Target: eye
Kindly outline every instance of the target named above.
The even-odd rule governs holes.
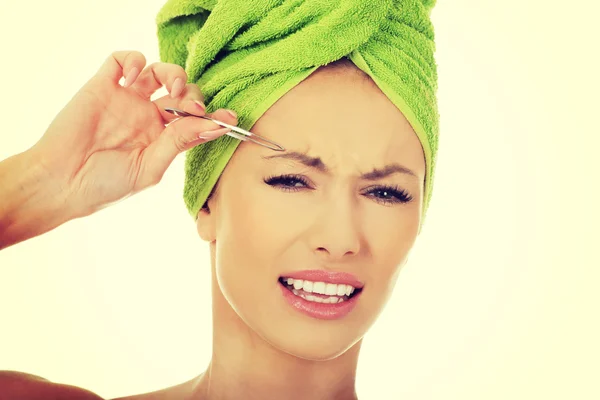
[[[391,205],[401,203],[409,203],[413,198],[407,191],[396,186],[377,186],[369,189],[365,195],[373,198],[379,203],[386,205]],[[289,174],[288,175],[270,176],[264,179],[265,183],[271,186],[278,187],[285,191],[294,192],[307,188],[311,189],[304,176]]]
[[[376,201],[381,203],[385,205],[391,205],[399,203],[406,203],[410,202],[413,198],[407,191],[396,186],[378,186],[370,189],[367,193],[367,195],[374,197]]]
[[[282,190],[294,192],[299,190],[305,187],[308,188],[308,184],[306,180],[302,176],[296,175],[283,175],[279,176],[271,176],[263,180],[265,183],[271,186],[276,186],[281,188]]]

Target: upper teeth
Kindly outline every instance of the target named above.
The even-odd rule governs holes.
[[[354,286],[343,284],[336,284],[321,282],[314,282],[306,280],[287,278],[286,280],[288,285],[291,285],[297,290],[303,289],[305,292],[322,294],[325,295],[350,296],[355,290]]]

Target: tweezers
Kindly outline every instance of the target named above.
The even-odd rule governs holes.
[[[276,151],[286,151],[282,146],[263,137],[240,128],[206,116],[192,114],[176,108],[165,108],[166,111],[178,116],[183,117],[192,116],[209,120],[223,127],[231,129],[231,131],[226,133],[227,135],[243,141],[249,141],[260,145]]]

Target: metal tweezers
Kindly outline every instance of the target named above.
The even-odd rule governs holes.
[[[285,151],[285,149],[280,145],[265,138],[235,126],[233,126],[215,119],[205,116],[192,114],[176,108],[165,108],[165,111],[181,117],[186,117],[191,116],[209,120],[223,127],[231,129],[231,131],[226,133],[227,135],[243,141],[249,141],[260,145],[276,151]]]

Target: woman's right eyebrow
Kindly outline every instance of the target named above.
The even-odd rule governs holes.
[[[268,156],[260,156],[264,159],[269,159],[281,158],[294,160],[306,166],[317,170],[325,174],[329,174],[329,169],[325,164],[320,157],[314,157],[302,152],[295,151],[292,151],[281,154],[277,154]],[[369,172],[361,174],[360,178],[364,180],[373,181],[384,178],[396,173],[406,174],[418,179],[418,177],[412,170],[397,163],[392,163],[380,168],[374,168]]]
[[[290,159],[301,163],[306,166],[317,170],[328,175],[329,169],[319,157],[313,157],[308,155],[308,154],[296,151],[291,151],[281,154],[277,154],[269,156],[260,156],[264,159],[270,159],[279,158]]]

